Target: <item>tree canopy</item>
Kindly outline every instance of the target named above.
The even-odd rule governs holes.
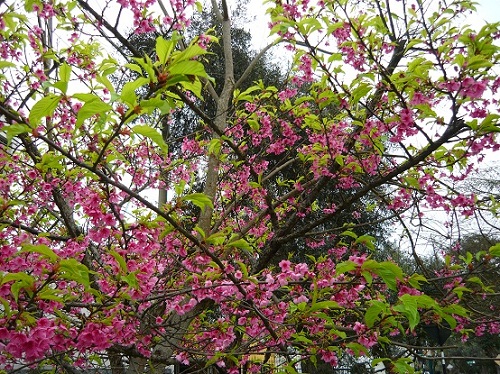
[[[4,134],[0,152],[0,369],[7,371],[39,367],[75,373],[76,368],[111,367],[114,373],[156,371],[173,362],[232,373],[274,370],[272,362],[293,374],[302,360],[337,365],[344,354],[383,364],[387,372],[413,373],[413,357],[424,358],[418,334],[426,324],[444,325],[463,340],[477,332],[499,335],[497,291],[479,275],[486,265],[497,270],[500,245],[495,241],[473,253],[442,247],[442,266],[432,270],[421,258],[407,221],[422,228],[437,210],[446,219],[459,216],[470,221],[486,209],[496,218],[497,195],[480,196],[456,181],[467,181],[483,160],[498,153],[499,24],[467,25],[475,4],[468,1],[301,0],[265,1],[272,43],[241,69],[236,69],[230,4],[225,0],[203,4],[193,0],[23,1],[0,1],[0,131]],[[409,237],[400,250],[411,254],[415,267],[405,266],[379,253],[385,242],[361,228],[383,223]],[[275,85],[259,76],[259,62],[266,51],[278,45],[287,49],[291,68]],[[180,147],[174,151],[151,118],[174,119],[179,110],[189,111],[197,124],[196,131],[180,132]],[[187,31],[194,15],[210,5],[216,21],[215,28],[196,35]],[[131,26],[135,35],[155,35],[152,50],[139,49],[129,36]],[[211,46],[220,46],[222,59],[210,76]],[[158,204],[158,189],[168,191]],[[476,308],[478,294],[485,302]],[[124,77],[119,85],[113,77]]]

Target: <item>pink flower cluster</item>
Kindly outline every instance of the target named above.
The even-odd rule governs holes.
[[[451,92],[457,92],[463,97],[467,97],[471,99],[482,99],[483,95],[487,88],[487,80],[479,81],[471,77],[465,77],[462,81],[452,80],[447,81],[440,84],[440,87]]]

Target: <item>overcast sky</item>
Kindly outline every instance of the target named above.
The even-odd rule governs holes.
[[[479,0],[478,12],[480,13],[481,17],[490,22],[500,22],[500,0]]]
[[[269,4],[263,4],[263,0],[250,0],[249,5],[247,10],[251,19],[255,16],[255,21],[250,23],[248,26],[253,36],[253,43],[257,49],[261,48],[265,46],[268,33],[267,25],[261,21],[268,18],[264,15],[265,11],[269,6]],[[470,21],[473,23],[484,21],[491,22],[500,22],[500,0],[475,0],[478,4],[477,8],[478,14]],[[231,6],[234,7],[238,0],[230,0]]]

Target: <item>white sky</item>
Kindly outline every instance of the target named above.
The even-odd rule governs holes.
[[[500,0],[478,0],[479,5],[478,6],[478,11],[483,19],[489,22],[500,22]]]
[[[248,8],[249,18],[255,18],[255,21],[249,24],[248,28],[253,37],[253,43],[257,49],[264,48],[267,44],[269,30],[267,26],[267,20],[268,18],[265,12],[269,5],[263,4],[263,0],[250,0]],[[485,21],[490,22],[500,22],[500,0],[474,0],[478,3],[477,8],[477,15],[471,19],[471,23],[475,24],[479,24]],[[238,0],[229,0],[230,4],[233,9],[238,4]],[[261,21],[266,19],[266,22]]]

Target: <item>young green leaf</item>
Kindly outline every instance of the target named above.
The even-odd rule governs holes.
[[[53,94],[49,94],[44,97],[36,103],[33,106],[30,112],[29,116],[30,126],[34,127],[38,126],[42,118],[52,116],[59,103],[62,98],[61,96]]]
[[[86,266],[79,262],[75,259],[71,258],[72,259],[64,259],[60,261],[59,275],[63,278],[68,280],[72,280],[82,285],[86,288],[90,288],[90,280],[89,276],[90,272]]]
[[[227,247],[231,247],[243,249],[249,251],[253,251],[253,249],[247,241],[243,239],[239,239],[228,243],[226,246]]]
[[[111,110],[112,108],[110,105],[104,102],[98,97],[94,96],[92,100],[87,101],[80,109],[78,112],[76,126],[80,126],[85,120],[95,115],[101,115]]]
[[[495,257],[500,257],[500,243],[495,245],[489,248],[489,254]]]
[[[58,260],[59,256],[50,248],[46,245],[35,245],[26,243],[22,245],[22,248],[21,252],[25,252],[38,253],[49,259],[54,262]]]
[[[192,193],[182,197],[182,200],[189,201],[191,202],[202,210],[204,210],[207,206],[213,209],[213,204],[210,198],[206,195],[202,193]]]
[[[178,75],[197,76],[208,78],[208,76],[202,63],[195,61],[184,61],[176,64],[172,66],[170,66],[168,70],[170,74],[174,75]]]
[[[156,40],[156,53],[160,64],[165,65],[169,58],[174,48],[176,43],[172,40],[168,40],[164,39],[161,35]]]
[[[17,123],[13,124],[2,127],[2,131],[6,134],[7,145],[10,145],[13,138],[18,135],[30,132],[31,129],[27,126],[23,124]]]
[[[128,271],[127,265],[125,259],[117,252],[113,250],[110,250],[109,252],[117,262],[120,268],[120,269],[123,273],[127,273]]]
[[[155,144],[159,146],[161,150],[165,153],[168,153],[168,147],[163,138],[161,134],[155,129],[149,126],[145,125],[137,125],[132,128],[133,132],[140,135],[144,136],[152,140]]]

